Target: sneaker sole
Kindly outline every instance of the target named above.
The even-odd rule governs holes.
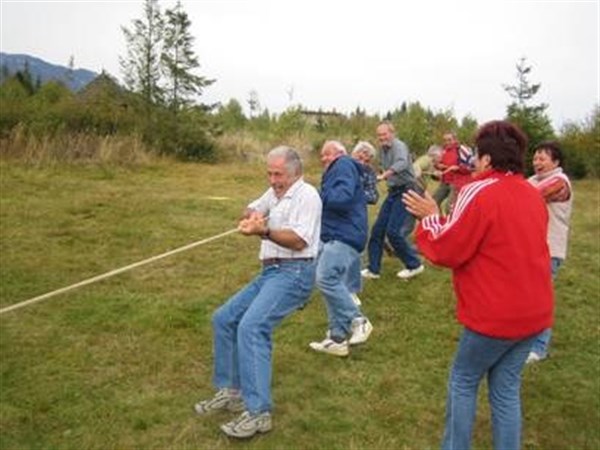
[[[343,349],[336,350],[332,350],[321,347],[317,345],[312,345],[315,343],[310,343],[309,346],[311,349],[317,352],[322,353],[329,354],[335,356],[344,357],[349,355],[349,351],[348,349],[342,350]]]
[[[380,274],[375,274],[371,272],[370,272],[366,274],[361,271],[361,276],[362,278],[371,279],[378,279],[380,278]]]
[[[202,407],[200,402],[194,405],[194,411],[199,415],[208,415],[222,411],[229,412],[240,412],[244,410],[245,406],[242,400],[237,401],[230,401],[226,404],[222,406],[214,408],[215,407],[209,408]]]
[[[423,273],[425,271],[423,270],[422,270],[418,272],[407,276],[401,276],[398,272],[396,275],[399,279],[406,280],[408,280],[417,276]]]
[[[221,425],[220,429],[229,437],[239,439],[247,439],[251,438],[257,434],[262,433],[266,433],[272,430],[272,426],[267,427],[263,428],[258,428],[253,432],[249,434],[236,434],[236,431],[231,429],[225,425]]]

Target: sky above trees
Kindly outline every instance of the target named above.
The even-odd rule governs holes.
[[[536,99],[549,105],[548,112],[556,128],[565,122],[585,119],[599,101],[599,1],[428,0],[417,2],[342,0],[221,0],[199,1],[183,0],[182,4],[191,21],[190,29],[200,64],[199,75],[218,80],[205,90],[202,101],[209,103],[237,98],[245,107],[253,90],[262,106],[273,112],[281,112],[291,105],[301,104],[308,108],[336,109],[345,112],[361,107],[371,113],[382,113],[400,106],[402,102],[418,101],[432,109],[452,109],[458,118],[471,113],[479,122],[504,116],[511,100],[501,85],[515,83],[517,61],[524,56],[532,67],[531,82],[542,84]],[[76,66],[98,71],[105,70],[120,78],[119,57],[124,55],[126,46],[121,27],[129,25],[143,14],[143,2],[86,1],[70,2],[29,2],[2,0],[1,5],[1,50],[10,53],[27,53],[65,66],[73,55]],[[176,2],[159,0],[162,9],[172,8]]]

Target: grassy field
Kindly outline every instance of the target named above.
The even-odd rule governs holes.
[[[226,439],[217,426],[231,417],[226,414],[200,418],[191,411],[195,401],[212,394],[211,312],[257,272],[258,240],[234,234],[217,241],[33,305],[0,315],[0,446],[1,450],[47,449],[438,449],[442,431],[447,377],[460,328],[455,322],[450,273],[430,266],[422,276],[405,283],[394,278],[399,262],[386,258],[382,279],[368,282],[362,295],[364,310],[376,327],[370,340],[344,360],[310,352],[307,344],[325,333],[326,316],[320,295],[313,294],[311,305],[286,320],[275,334],[273,395],[275,403],[273,431],[243,444]],[[264,168],[254,164],[212,166],[161,162],[136,169],[72,166],[31,168],[1,161],[0,308],[234,228],[241,209],[265,189]],[[525,419],[523,449],[600,449],[599,181],[583,181],[575,183],[576,200],[569,257],[556,280],[557,309],[551,358],[525,370],[523,393]],[[483,385],[474,438],[474,448],[491,448],[489,410]],[[318,184],[319,168],[313,167],[306,178]]]

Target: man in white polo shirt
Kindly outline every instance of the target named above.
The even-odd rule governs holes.
[[[271,430],[271,383],[272,371],[271,354],[273,330],[283,319],[306,304],[313,288],[315,279],[315,259],[318,253],[321,221],[321,200],[316,188],[303,181],[302,162],[297,152],[290,147],[282,146],[270,151],[267,157],[267,170],[270,187],[260,198],[249,204],[238,228],[242,234],[262,238],[259,256],[263,269],[250,283],[232,297],[214,313],[212,321],[214,332],[214,371],[213,382],[217,390],[215,397],[195,404],[197,414],[206,414],[218,410],[243,411],[239,417],[221,426],[222,431],[230,437],[245,438]]]

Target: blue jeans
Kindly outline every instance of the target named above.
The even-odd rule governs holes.
[[[476,413],[478,388],[482,378],[487,375],[489,398],[492,416],[493,442],[494,448],[498,450],[516,450],[520,449],[521,431],[521,415],[520,390],[522,370],[534,340],[534,336],[519,340],[499,339],[485,336],[464,328],[449,378],[445,428],[442,446],[442,450],[468,450],[470,446],[473,426]]]
[[[352,247],[340,241],[330,241],[322,244],[316,268],[316,284],[325,299],[329,323],[328,328],[332,338],[346,339],[351,331],[351,323],[354,318],[363,316],[351,297],[350,283],[355,270],[360,267],[360,253]]]
[[[552,329],[548,328],[541,332],[537,337],[534,343],[531,351],[539,355],[542,359],[547,357],[552,333]],[[552,278],[555,279],[558,271],[564,260],[561,258],[551,257],[551,270]]]
[[[348,278],[348,288],[350,292],[355,294],[361,291],[362,289],[361,263],[360,255],[352,264],[349,269]]]
[[[307,303],[314,285],[315,271],[315,263],[305,261],[287,261],[280,264],[265,267],[259,275],[214,312],[212,320],[214,333],[214,372],[213,381],[217,389],[226,388],[240,389],[247,410],[254,414],[272,410],[271,391],[272,366],[271,361],[273,330],[284,318]]]
[[[376,220],[371,230],[371,235],[368,243],[369,269],[372,273],[380,274],[384,240],[386,235],[395,253],[401,260],[408,269],[414,269],[420,266],[421,262],[415,248],[409,241],[409,236],[414,227],[415,221],[414,217],[407,211],[401,197],[404,191],[400,190],[388,194],[380,209]]]

